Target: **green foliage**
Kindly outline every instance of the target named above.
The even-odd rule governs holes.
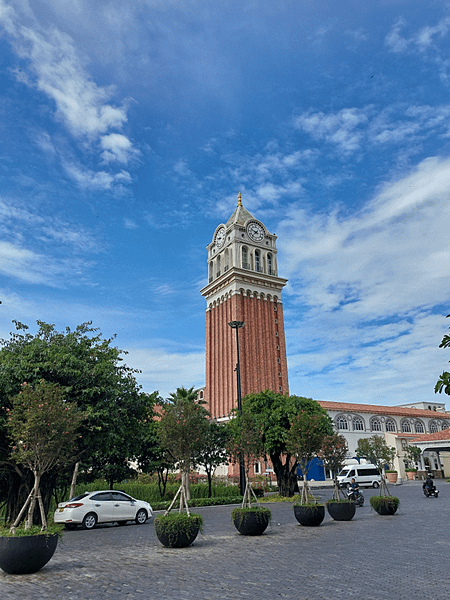
[[[328,417],[319,413],[313,413],[302,409],[299,414],[295,415],[292,420],[291,426],[288,432],[286,442],[286,449],[296,460],[299,464],[302,470],[303,476],[303,482],[301,498],[303,503],[307,504],[309,493],[309,488],[307,480],[307,475],[312,461],[321,449],[325,435],[327,435],[329,422]]]
[[[326,435],[323,439],[322,445],[319,451],[318,456],[322,461],[323,464],[333,472],[334,488],[333,497],[335,501],[339,501],[340,495],[340,488],[337,480],[337,476],[343,466],[346,457],[348,453],[348,445],[344,436],[335,433],[331,435]]]
[[[436,384],[434,389],[435,393],[442,393],[442,391],[448,395],[450,395],[450,373],[444,371]],[[450,335],[446,334],[443,338],[439,346],[441,348],[450,348]],[[449,319],[450,315],[446,315]]]
[[[207,475],[209,488],[209,495],[211,498],[212,492],[212,478],[217,467],[226,462],[228,457],[227,450],[227,444],[229,437],[229,430],[227,426],[218,424],[214,421],[210,421],[208,425],[204,438],[203,444],[200,450],[195,453],[193,459],[195,466],[202,467],[205,471]]]
[[[9,527],[0,527],[0,537],[22,537],[42,535],[51,536],[57,534],[59,538],[62,538],[64,525],[57,525],[53,524],[44,530],[39,526],[34,525],[27,529],[23,526],[15,528],[13,532]]]
[[[264,392],[249,394],[243,398],[243,412],[252,414],[255,419],[257,427],[261,433],[264,453],[269,455],[276,475],[280,494],[284,496],[292,496],[296,490],[297,484],[296,472],[297,464],[286,447],[287,439],[294,417],[303,411],[313,414],[323,415],[324,419],[324,433],[332,435],[333,431],[332,422],[325,411],[318,403],[311,399],[295,396],[285,396],[266,389]]]
[[[422,452],[420,448],[416,446],[407,445],[405,449],[406,460],[405,460],[407,467],[406,471],[411,470],[417,470],[415,467],[416,464],[420,459]]]
[[[26,325],[15,321],[16,331],[9,340],[0,340],[0,430],[0,460],[2,464],[0,475],[3,479],[0,500],[7,502],[7,515],[14,515],[23,501],[23,491],[31,486],[30,474],[24,470],[19,475],[13,465],[6,462],[10,452],[10,446],[5,427],[5,414],[10,405],[9,398],[19,393],[21,384],[26,381],[33,386],[41,380],[59,385],[64,391],[66,401],[77,405],[80,411],[87,414],[80,430],[81,437],[77,439],[77,460],[81,461],[80,472],[89,473],[94,477],[103,476],[108,478],[111,487],[113,482],[122,479],[131,472],[127,460],[139,457],[146,420],[152,417],[152,407],[157,398],[157,394],[143,394],[135,379],[137,371],[126,366],[122,360],[122,351],[112,346],[113,338],[103,339],[97,329],[92,328],[90,322],[81,324],[74,330],[56,331],[54,325],[38,321],[38,332],[34,335],[30,334]],[[70,482],[70,467],[63,469],[59,467],[44,476],[41,487],[44,504],[48,505],[56,487],[63,481]]]
[[[78,412],[76,404],[65,402],[65,394],[59,385],[42,381],[33,386],[25,382],[21,386],[21,392],[11,399],[11,408],[6,408],[7,420],[6,426],[13,444],[11,457],[18,465],[25,465],[34,473],[41,475],[57,465],[64,465],[72,460],[76,451],[75,447],[76,431],[86,415]]]
[[[237,507],[232,510],[231,515],[231,519],[233,523],[235,523],[237,528],[241,527],[242,524],[245,523],[247,516],[250,514],[254,515],[257,522],[264,522],[268,519],[270,524],[272,516],[271,510],[265,507],[259,506],[254,506],[250,507]]]
[[[184,513],[170,513],[166,515],[160,515],[155,518],[155,529],[158,534],[164,533],[169,536],[169,546],[180,532],[184,532],[188,536],[198,529],[201,533],[203,530],[203,519],[201,515],[192,513],[189,515],[183,512]]]
[[[162,406],[162,414],[159,424],[159,434],[162,446],[168,450],[175,461],[181,465],[182,470],[187,472],[192,462],[194,455],[202,450],[208,427],[208,412],[197,399],[197,393],[193,388],[187,389],[183,387],[177,389],[176,393],[172,393]]]
[[[264,453],[264,445],[262,441],[262,434],[254,414],[248,411],[243,411],[241,414],[235,409],[233,417],[227,424],[228,432],[227,449],[230,456],[237,464],[243,458],[247,480],[249,477],[250,466]]]
[[[390,494],[385,481],[384,470],[385,465],[392,466],[396,453],[396,448],[388,447],[384,438],[378,435],[375,435],[369,438],[359,438],[356,450],[356,455],[366,459],[376,466],[381,476],[380,496],[390,496]]]
[[[387,508],[389,506],[393,506],[396,511],[400,503],[399,498],[392,496],[380,496],[376,495],[371,497],[369,501],[373,509],[377,511],[383,506]]]
[[[231,497],[195,498],[190,500],[189,503],[191,507],[219,506],[225,505],[242,504],[242,496],[237,496],[235,497]],[[156,502],[152,504],[153,510],[167,510],[170,504],[170,500],[165,502]]]

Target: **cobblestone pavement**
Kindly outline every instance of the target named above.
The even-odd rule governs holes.
[[[450,596],[449,566],[450,552],[450,484],[438,481],[439,498],[424,498],[419,482],[407,482],[390,490],[400,498],[401,504],[396,516],[380,517],[370,507],[368,499],[376,490],[364,490],[366,503],[350,522],[335,522],[327,515],[321,527],[309,528],[300,526],[294,518],[291,503],[270,504],[273,513],[272,523],[263,536],[250,538],[239,535],[230,521],[230,506],[194,509],[203,515],[205,522],[204,532],[191,547],[184,549],[164,549],[156,538],[153,520],[142,526],[131,524],[124,527],[108,525],[89,531],[67,531],[52,560],[38,574],[14,576],[0,572],[0,600],[38,600],[47,598],[62,600],[124,600],[257,599],[336,600],[345,599],[388,600],[447,600]],[[321,489],[320,495],[324,500],[331,495],[331,489]]]

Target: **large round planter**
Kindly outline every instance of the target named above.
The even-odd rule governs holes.
[[[372,507],[379,515],[386,516],[390,516],[395,514],[398,508],[399,504],[399,498],[388,496],[390,497],[373,497],[369,500]]]
[[[5,536],[0,536],[0,568],[8,574],[28,574],[36,572],[46,565],[52,557],[56,549],[58,541],[58,534],[47,535],[43,534],[42,535],[22,536],[9,537]]]
[[[414,472],[408,471],[406,471],[406,473],[408,480],[415,480],[415,478],[417,471],[412,471]]]
[[[378,514],[384,516],[391,516],[395,514],[397,509],[393,504],[388,503],[386,504],[382,504],[375,509]]]
[[[297,520],[301,525],[306,526],[319,526],[322,522],[325,516],[325,507],[322,505],[310,506],[294,505],[294,514]]]
[[[159,522],[159,516],[155,520],[155,528],[156,534],[159,540],[165,547],[172,548],[185,548],[192,544],[196,538],[200,529],[202,521],[200,515],[192,515],[188,517],[184,514],[184,520],[170,524],[170,528],[168,529]]]
[[[234,525],[241,535],[251,536],[255,536],[263,534],[269,524],[271,516],[269,511],[256,510],[252,511],[243,511],[241,514],[239,511],[235,511],[233,515],[233,521]]]
[[[356,506],[354,502],[328,502],[326,504],[328,512],[333,519],[337,521],[350,521],[355,514],[356,510]]]
[[[392,483],[396,483],[398,478],[398,473],[396,472],[386,472],[386,476],[389,482]]]

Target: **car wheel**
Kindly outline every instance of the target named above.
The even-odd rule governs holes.
[[[145,509],[141,509],[137,512],[136,516],[135,521],[137,524],[144,524],[146,521],[148,517],[147,513]]]
[[[77,528],[77,524],[71,523],[66,523],[65,525],[65,529],[68,530],[75,530]]]
[[[375,489],[379,488],[379,483],[375,481],[374,483],[373,481],[372,487]]]
[[[97,516],[93,513],[88,513],[83,519],[82,524],[82,528],[85,529],[90,529],[94,528],[97,523]]]
[[[119,521],[117,522],[119,526],[123,526],[127,524],[127,521]]]

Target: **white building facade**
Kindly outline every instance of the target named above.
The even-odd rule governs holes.
[[[450,476],[450,415],[445,410],[445,403],[419,403],[397,406],[383,406],[327,401],[319,401],[320,405],[327,411],[335,426],[335,430],[346,438],[349,449],[349,458],[356,457],[356,447],[360,438],[367,438],[376,435],[383,436],[389,446],[394,447],[398,453],[394,463],[394,468],[398,473],[400,481],[406,478],[405,467],[406,455],[405,450],[408,444],[420,447],[423,453],[418,468],[418,477],[423,477],[429,470],[437,477]]]

